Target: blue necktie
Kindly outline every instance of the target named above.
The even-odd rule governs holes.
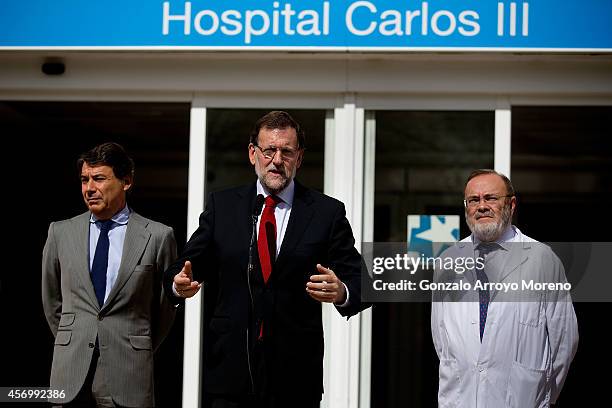
[[[106,279],[108,264],[109,242],[108,232],[112,227],[115,221],[109,220],[104,221],[99,221],[95,222],[99,225],[100,232],[94,256],[91,272],[91,276],[96,296],[96,297],[101,308],[104,303],[104,300],[106,288]]]
[[[480,339],[482,343],[482,340],[486,324],[489,302],[490,304],[490,295],[489,290],[485,289],[479,289],[480,332]],[[478,257],[485,259],[488,253],[494,249],[491,245],[480,244],[478,248]],[[487,276],[483,266],[483,268],[476,268],[477,279],[483,284],[490,283]]]

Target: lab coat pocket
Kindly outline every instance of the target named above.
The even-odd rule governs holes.
[[[507,398],[507,406],[511,408],[537,408],[547,406],[546,401],[546,387],[547,381],[546,374],[546,370],[541,370],[529,368],[517,362],[513,362],[509,378]]]
[[[542,324],[543,320],[542,313],[542,301],[531,302],[522,301],[518,303],[518,315],[519,323],[525,326],[530,327],[538,327]]]
[[[439,391],[438,400],[440,408],[447,407],[456,407],[458,400],[461,382],[461,378],[456,360],[452,359],[441,359],[439,367]]]

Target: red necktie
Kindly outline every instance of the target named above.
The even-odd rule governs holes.
[[[264,283],[267,283],[268,280],[272,271],[272,266],[276,256],[276,221],[274,213],[276,205],[281,201],[277,196],[270,195],[265,198],[265,206],[260,220],[258,240],[258,250],[260,262]]]
[[[264,283],[266,284],[271,274],[273,261],[276,257],[276,221],[274,213],[276,205],[281,201],[277,196],[270,195],[265,198],[265,206],[261,216],[260,221],[258,240],[258,250],[260,262]],[[259,336],[259,340],[263,339],[263,320],[260,325]]]

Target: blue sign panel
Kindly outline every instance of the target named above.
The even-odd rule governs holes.
[[[384,50],[474,50],[591,51],[612,52],[612,0],[306,0],[53,0],[3,0],[0,6],[0,48],[94,48],[226,49]]]
[[[457,215],[407,215],[407,233],[408,253],[417,257],[423,255],[427,257],[437,256],[448,247],[448,243],[459,241],[459,231],[460,217]]]

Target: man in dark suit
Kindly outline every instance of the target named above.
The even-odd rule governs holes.
[[[305,137],[298,123],[287,112],[274,111],[257,120],[248,145],[250,163],[254,166],[258,179],[249,185],[211,194],[200,218],[200,224],[177,261],[165,273],[163,285],[175,304],[193,295],[204,286],[204,391],[205,407],[223,408],[270,407],[318,407],[321,399],[323,370],[323,334],[320,302],[334,303],[341,315],[349,317],[366,308],[360,299],[360,273],[363,260],[354,247],[354,238],[341,202],[303,186],[293,179],[303,160]]]
[[[104,143],[83,154],[78,161],[82,192],[88,211],[71,219],[51,223],[43,253],[42,272],[42,298],[45,315],[55,339],[50,381],[50,389],[61,391],[51,402],[71,407],[93,406],[106,407],[124,406],[135,407],[154,407],[153,374],[153,354],[169,330],[174,319],[175,309],[163,293],[162,284],[162,273],[176,257],[176,245],[171,228],[138,215],[127,206],[126,196],[133,183],[134,163],[119,144]]]

